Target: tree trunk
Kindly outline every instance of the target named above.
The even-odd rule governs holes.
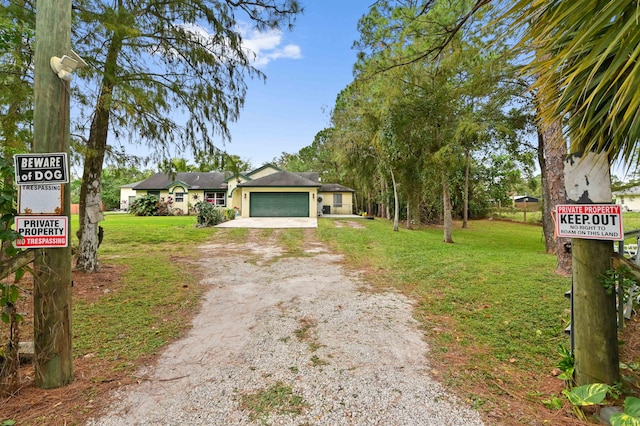
[[[352,197],[353,201],[351,208],[351,213],[357,213],[358,211],[358,203],[359,199],[357,197],[355,192],[354,192]]]
[[[411,205],[409,200],[407,200],[406,213],[406,228],[410,230],[411,228],[412,230],[411,223]]]
[[[444,243],[453,243],[452,232],[452,227],[453,223],[452,218],[452,208],[450,196],[449,184],[447,178],[446,173],[443,173],[442,176],[443,198],[443,211],[444,233]]]
[[[543,202],[543,211],[542,220],[546,251],[557,256],[557,273],[567,275],[571,273],[571,253],[566,249],[569,239],[565,238],[555,238],[555,226],[552,215],[557,205],[566,203],[566,195],[564,179],[564,158],[568,152],[563,137],[560,123],[556,122],[543,131],[538,131],[538,158],[541,171]]]
[[[397,232],[399,231],[399,202],[398,198],[397,185],[393,171],[392,170],[390,171],[391,175],[393,187],[394,201],[394,231]]]
[[[100,194],[103,163],[107,146],[108,131],[111,108],[109,100],[116,83],[117,59],[122,46],[122,39],[114,35],[108,50],[105,62],[105,71],[101,91],[91,124],[89,138],[86,149],[80,197],[79,215],[80,227],[78,233],[79,243],[76,264],[77,269],[87,272],[94,272],[98,270],[98,257],[97,259],[99,222],[104,220],[101,210],[102,203]]]
[[[463,219],[462,228],[468,228],[468,217],[469,195],[469,185],[470,163],[470,154],[469,150],[466,150],[465,176],[464,185],[464,198],[463,215]]]
[[[68,385],[74,380],[73,367],[71,313],[71,245],[63,248],[48,248],[36,249],[34,264],[34,291],[33,295],[34,313],[34,373],[36,386],[43,388],[56,388]],[[35,56],[34,107],[34,151],[43,153],[52,152],[69,152],[70,130],[69,83],[60,79],[50,68],[50,59],[53,54],[61,56],[70,49],[71,17],[71,0],[62,0],[52,1],[38,0],[37,5],[36,33],[47,36],[36,38]],[[64,183],[64,213],[68,218],[70,213],[69,194],[69,185]]]
[[[573,287],[572,291],[573,303],[575,374],[576,385],[581,385],[593,383],[604,383],[612,385],[619,380],[619,359],[616,318],[616,296],[614,291],[607,291],[600,278],[604,272],[612,268],[613,244],[609,241],[578,239],[572,239],[572,252],[574,265],[573,272]]]
[[[386,180],[384,180],[384,194],[385,194],[384,198],[386,202],[384,205],[384,214],[387,220],[391,220],[390,204],[386,195],[388,192],[388,184]],[[392,176],[392,180],[393,178],[393,172],[391,172]],[[395,187],[394,190],[395,192]]]

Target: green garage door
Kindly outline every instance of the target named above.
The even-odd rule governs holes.
[[[305,192],[288,193],[266,193],[252,192],[250,195],[250,217],[309,217],[309,193]]]

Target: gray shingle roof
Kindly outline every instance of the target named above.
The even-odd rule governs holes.
[[[315,182],[319,182],[319,174],[316,172],[295,172],[295,174],[296,174],[307,179]]]
[[[320,187],[319,191],[322,192],[354,192],[356,191],[352,189],[339,184],[325,184]]]
[[[224,182],[226,175],[222,172],[178,172],[173,176],[163,173],[157,173],[132,188],[136,190],[158,190],[167,189],[173,182],[181,182],[187,185],[189,189],[226,189],[227,185]]]
[[[268,168],[271,168],[277,171],[282,171],[282,169],[271,163],[267,163],[262,166],[256,169],[250,171],[245,175],[250,178],[252,175],[256,174],[261,171]]]
[[[626,188],[622,190],[613,192],[614,195],[622,195],[639,194],[640,192],[640,186],[634,186],[632,187]]]
[[[130,184],[121,185],[120,188],[133,188],[139,184],[143,182],[144,181],[136,181],[138,182],[128,183]]]
[[[238,184],[238,187],[320,187],[320,184],[297,174],[292,173],[285,171],[281,171],[276,173],[250,181]]]

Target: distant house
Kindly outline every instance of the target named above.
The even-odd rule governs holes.
[[[120,186],[120,210],[128,210],[129,205],[134,201],[136,196],[136,191],[132,188],[134,187],[142,182],[142,181],[132,183]]]
[[[129,207],[136,197],[151,194],[164,199],[171,197],[174,209],[178,208],[187,213],[198,201],[206,201],[217,206],[237,209],[243,217],[314,217],[324,214],[351,214],[353,210],[353,198],[354,190],[338,184],[320,184],[318,173],[308,172],[295,173],[284,171],[270,163],[255,170],[235,176],[228,172],[181,172],[172,176],[164,173],[158,173],[143,181],[121,187],[121,203]]]
[[[525,196],[513,196],[514,207],[521,211],[538,211],[540,207],[539,203],[539,199],[535,197],[525,195]]]
[[[612,194],[614,198],[616,204],[620,204],[623,211],[640,211],[640,186],[634,186],[620,191],[616,191]]]

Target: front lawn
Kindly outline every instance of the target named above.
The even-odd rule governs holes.
[[[570,305],[564,294],[571,286],[570,278],[555,275],[556,258],[545,253],[542,227],[499,221],[471,221],[468,229],[456,228],[453,235],[455,244],[443,244],[443,229],[436,227],[411,231],[403,229],[394,234],[391,222],[385,220],[361,221],[366,228],[337,226],[335,221],[322,219],[317,233],[323,240],[345,255],[345,260],[350,268],[366,271],[367,278],[378,286],[395,288],[416,301],[415,316],[422,324],[431,348],[431,372],[440,377],[443,383],[453,386],[474,406],[494,415],[501,422],[518,419],[541,420],[556,416],[553,412],[546,409],[542,401],[558,396],[563,383],[552,375],[559,358],[558,345],[569,346],[569,340],[563,331],[570,319]]]
[[[468,229],[461,229],[458,223],[453,235],[455,244],[442,244],[442,228],[433,227],[393,232],[391,223],[385,220],[350,220],[321,218],[315,235],[332,249],[343,254],[345,267],[362,272],[374,290],[389,289],[402,292],[415,302],[415,317],[422,326],[431,351],[425,362],[425,374],[435,375],[469,404],[483,411],[491,420],[489,424],[575,424],[566,403],[561,411],[546,407],[559,395],[564,384],[553,375],[560,358],[558,347],[570,345],[563,329],[569,324],[570,306],[564,294],[570,287],[570,278],[555,275],[556,258],[545,253],[542,227],[507,221],[470,221]],[[203,289],[198,282],[205,271],[198,263],[198,245],[211,241],[273,240],[273,230],[252,233],[245,229],[195,228],[195,216],[163,217],[138,217],[125,214],[108,214],[103,222],[104,240],[99,250],[102,275],[90,276],[75,275],[73,311],[74,349],[77,381],[73,386],[44,393],[29,387],[24,396],[11,399],[13,413],[26,425],[78,420],[91,413],[108,388],[135,378],[131,376],[136,366],[160,351],[164,345],[184,332],[198,308]],[[311,231],[277,230],[277,239],[289,256],[303,255]],[[640,214],[625,214],[625,230],[640,228]],[[14,414],[1,410],[11,405],[0,405],[0,421]],[[640,345],[629,340],[623,351]],[[77,229],[76,215],[72,220],[72,236]],[[50,407],[61,402],[61,410],[51,412]],[[621,359],[629,364],[637,359]]]

